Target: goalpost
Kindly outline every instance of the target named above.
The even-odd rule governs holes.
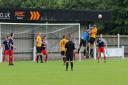
[[[49,54],[49,58],[52,59],[60,59],[61,57],[60,58],[59,46],[59,42],[63,35],[67,35],[71,34],[73,37],[76,48],[78,48],[80,41],[80,24],[78,23],[46,23],[2,23],[1,21],[0,26],[0,43],[2,43],[6,36],[10,34],[10,33],[14,33],[14,42],[16,46],[16,50],[15,48],[14,53],[15,60],[31,60],[35,61],[36,51],[36,40],[35,42],[37,32],[41,32],[43,34],[41,35],[46,35],[47,40],[48,44],[48,47],[47,47]],[[2,47],[0,50],[0,62],[2,62]],[[78,59],[81,60],[81,58]]]

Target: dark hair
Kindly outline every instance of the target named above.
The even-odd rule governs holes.
[[[11,33],[10,35],[12,38],[13,34],[13,33]]]
[[[63,35],[63,38],[67,37],[65,36],[67,35]]]

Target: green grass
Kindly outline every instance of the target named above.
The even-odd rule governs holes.
[[[108,60],[107,63],[103,63],[103,60],[102,62],[98,64],[97,61],[91,60],[85,60],[81,62],[74,62],[74,71],[65,71],[65,67],[62,63],[62,61],[50,61],[46,63],[43,64],[39,63],[38,64],[33,62],[28,61],[20,62],[15,62],[15,65],[13,66],[8,66],[8,63],[4,63],[0,64],[0,85],[127,85],[128,83],[128,61],[127,59],[123,60],[118,60],[120,59],[115,60],[115,59],[113,60]]]

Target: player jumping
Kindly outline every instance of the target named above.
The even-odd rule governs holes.
[[[93,56],[93,48],[96,37],[97,33],[97,28],[95,24],[94,24],[90,32],[90,54],[92,58]]]
[[[103,53],[104,57],[104,63],[106,63],[106,58],[105,51],[104,47],[106,46],[107,48],[107,44],[105,40],[104,38],[103,40],[103,36],[104,35],[100,34],[100,38],[97,40],[98,48],[98,57],[97,55],[98,62],[98,64],[101,57],[101,53]]]
[[[83,34],[81,36],[79,49],[78,47],[78,54],[82,46],[84,47],[84,57],[86,55],[87,51],[87,47],[89,39],[89,34],[88,30],[84,30]]]
[[[62,39],[61,39],[59,43],[59,47],[60,49],[61,55],[63,59],[64,65],[66,62],[65,49],[65,45],[68,41],[66,35],[64,35]]]

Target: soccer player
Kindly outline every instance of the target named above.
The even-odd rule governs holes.
[[[80,43],[78,50],[78,54],[82,46],[84,47],[84,57],[86,55],[87,51],[87,47],[89,39],[89,31],[88,30],[84,30],[84,31],[81,36]]]
[[[74,43],[74,47],[76,43],[75,37],[71,34],[69,34],[70,40]],[[74,50],[73,58],[74,62],[76,60],[76,56],[78,56],[77,53],[77,52],[78,51]]]
[[[45,55],[45,60],[44,58],[43,62],[47,62],[48,58],[48,53],[46,49],[47,47],[46,36],[43,36],[42,43],[42,55]]]
[[[41,63],[43,63],[42,58],[42,52],[41,54],[42,50],[42,41],[41,34],[42,33],[38,32],[36,38],[36,45],[37,57],[36,58],[37,64],[40,56]]]
[[[66,71],[68,71],[68,70],[69,60],[70,62],[72,72],[73,70],[73,56],[75,48],[75,46],[73,42],[72,42],[70,38],[69,37],[69,41],[65,44],[66,54]]]
[[[7,56],[8,57],[9,65],[14,65],[13,62],[13,48],[15,47],[13,43],[13,41],[11,37],[12,36],[7,36],[7,38],[3,41],[4,53],[4,57],[3,55],[5,61],[5,56]]]
[[[14,52],[13,51],[15,48],[14,42],[13,37],[14,39],[14,34],[12,32],[9,37],[9,42],[10,46],[9,51],[9,65],[15,65],[13,64],[14,58]]]
[[[100,38],[97,40],[98,48],[98,57],[97,55],[98,62],[98,64],[101,57],[101,53],[103,53],[104,57],[104,64],[106,62],[106,58],[105,51],[104,47],[106,46],[107,48],[107,44],[105,40],[104,38],[103,40],[103,36],[104,35],[100,34]]]
[[[61,52],[61,55],[63,59],[64,65],[66,62],[65,49],[65,45],[68,41],[66,35],[64,35],[62,39],[61,39],[59,43],[59,47]]]
[[[97,28],[95,24],[94,24],[90,32],[90,53],[92,58],[93,56],[93,46],[96,38],[97,32]]]
[[[9,57],[9,47],[10,49],[9,45],[9,41],[8,37],[10,36],[7,36],[3,42],[1,47],[0,48],[3,48],[4,50],[4,54],[2,60],[2,62],[5,62],[5,57]]]

